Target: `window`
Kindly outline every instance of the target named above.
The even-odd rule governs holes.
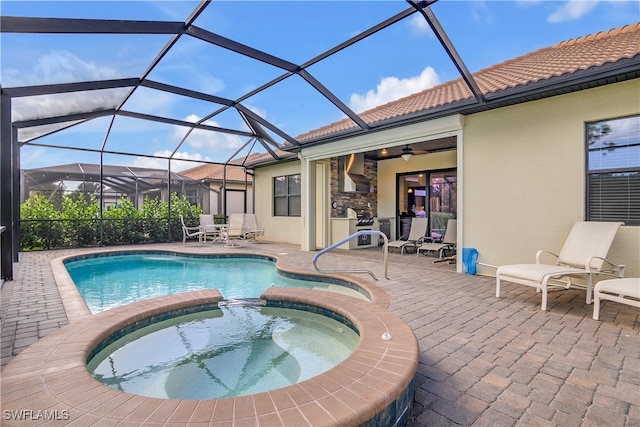
[[[293,175],[274,177],[274,216],[301,216],[301,200],[300,196],[301,192],[301,185],[300,174]]]
[[[197,205],[199,204],[199,200],[198,191],[197,189],[188,189],[185,194],[186,198],[191,205]]]
[[[596,221],[621,221],[628,225],[640,225],[640,116],[628,117],[601,121],[586,124],[587,164],[587,201],[587,220]]]

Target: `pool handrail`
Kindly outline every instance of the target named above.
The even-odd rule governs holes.
[[[383,232],[375,230],[361,230],[339,241],[324,249],[323,249],[314,256],[312,262],[315,270],[320,273],[368,273],[374,280],[378,280],[374,274],[374,273],[368,270],[321,270],[317,267],[316,263],[319,257],[348,242],[353,239],[363,235],[375,235],[382,236],[384,243],[383,251],[384,263],[384,275],[385,279],[388,279],[388,238]]]

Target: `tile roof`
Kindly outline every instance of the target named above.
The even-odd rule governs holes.
[[[224,175],[224,165],[220,164],[205,164],[180,172],[180,175],[197,180],[223,181]],[[226,170],[226,181],[239,182],[245,183],[245,176],[244,167],[228,164]],[[252,182],[252,175],[246,175],[247,181]]]
[[[235,181],[244,183],[245,179],[243,164],[249,169],[254,165],[268,163],[276,161],[269,153],[254,153],[244,157],[234,158],[227,166],[227,181]],[[204,164],[181,172],[180,175],[193,179],[200,180],[204,180],[223,181],[224,166],[221,164]],[[274,153],[279,156],[280,160],[296,158],[297,154],[293,152],[289,152],[277,149],[273,149]],[[252,182],[252,176],[248,175],[247,178],[248,182]]]
[[[249,167],[251,165],[273,161],[275,159],[268,153],[255,153],[248,156],[244,160],[246,165]],[[279,149],[273,149],[274,153],[281,159],[278,160],[283,160],[297,157],[296,153],[284,151]],[[232,163],[241,162],[243,159],[234,159]]]
[[[482,93],[490,100],[492,94],[512,88],[521,88],[534,83],[619,61],[626,58],[632,58],[640,53],[640,22],[619,28],[562,42],[552,46],[538,50],[479,71],[472,74]],[[461,77],[415,94],[396,100],[361,113],[360,117],[370,125],[387,120],[409,115],[461,101],[474,101],[473,95]],[[358,128],[351,119],[347,118],[298,136],[296,140],[303,142]]]

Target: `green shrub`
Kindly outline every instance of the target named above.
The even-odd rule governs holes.
[[[61,220],[61,213],[55,209],[53,204],[48,201],[43,195],[35,195],[20,206],[21,219],[25,221],[24,227],[21,228],[21,234],[24,228],[25,241],[21,243],[21,247],[27,249],[50,249],[62,247],[64,243],[64,228]]]
[[[201,207],[190,204],[185,195],[179,197],[176,193],[172,193],[171,198],[171,212],[170,216],[171,232],[171,241],[178,241],[182,239],[182,232],[180,219],[180,215],[182,215],[187,226],[195,226],[199,224],[199,216],[202,212]]]
[[[103,244],[107,245],[133,243],[138,243],[144,241],[144,236],[139,213],[132,202],[125,198],[121,198],[117,205],[111,207],[107,210],[103,212]]]
[[[96,245],[100,239],[99,207],[94,195],[86,203],[84,198],[73,198],[66,194],[62,196],[61,209],[61,218],[64,219],[63,224],[64,229],[65,245],[70,247]]]
[[[129,199],[121,198],[117,205],[111,207],[103,212],[102,225],[102,242],[100,234],[100,211],[98,202],[94,196],[88,201],[82,198],[63,195],[59,210],[42,195],[34,195],[20,206],[21,218],[21,251],[97,245],[133,244],[143,242],[169,242],[169,224],[171,229],[171,241],[179,241],[182,237],[180,214],[184,217],[186,225],[198,224],[202,208],[189,203],[185,196],[178,197],[176,193],[171,193],[171,210],[169,214],[169,203],[156,199],[146,199],[139,211]]]

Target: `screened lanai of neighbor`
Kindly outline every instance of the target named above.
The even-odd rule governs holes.
[[[473,28],[459,25],[460,16],[476,6],[469,2],[409,1],[355,2],[357,13],[353,13],[353,2],[126,2],[114,7],[112,2],[74,2],[74,8],[56,8],[56,2],[3,2],[0,20],[2,51],[0,128],[1,276],[11,280],[20,250],[21,206],[32,192],[51,195],[55,187],[63,193],[81,192],[101,201],[97,222],[102,240],[103,214],[125,194],[138,207],[147,197],[167,201],[167,242],[181,235],[172,217],[173,193],[209,213],[227,215],[235,209],[260,211],[260,203],[256,196],[255,167],[304,160],[329,161],[326,152],[313,157],[313,151],[348,138],[366,138],[425,122],[442,123],[470,115],[639,77],[638,58],[595,69],[579,70],[563,80],[543,81],[493,92],[481,89],[474,71],[554,43],[541,40],[541,46],[519,46],[509,36],[516,27],[506,26],[485,32],[483,23]],[[367,160],[409,159],[412,155],[460,152],[461,133],[435,133],[427,139],[409,138],[382,145],[358,147]],[[444,81],[458,81],[455,96],[432,108],[382,113],[378,106],[429,88],[438,87]],[[429,82],[374,104],[368,102],[373,92],[384,93],[385,76],[417,75]],[[419,174],[405,173],[401,180],[408,189]],[[411,188],[409,206],[418,202],[429,204]],[[342,214],[357,206],[345,202],[335,203]],[[371,208],[371,201],[360,195],[357,207]],[[372,81],[363,77],[372,66],[378,67]],[[387,47],[400,36],[402,50]],[[214,167],[218,172],[205,175],[194,171]],[[451,172],[442,170],[439,183],[451,178]],[[402,217],[392,226],[401,234]],[[496,52],[488,59],[478,52]],[[317,245],[310,243],[302,248],[315,250]],[[356,181],[362,172],[349,175]],[[304,215],[310,204],[295,215]],[[448,197],[457,203],[455,191]],[[566,39],[583,35],[568,33]],[[526,23],[526,10],[519,16]]]

